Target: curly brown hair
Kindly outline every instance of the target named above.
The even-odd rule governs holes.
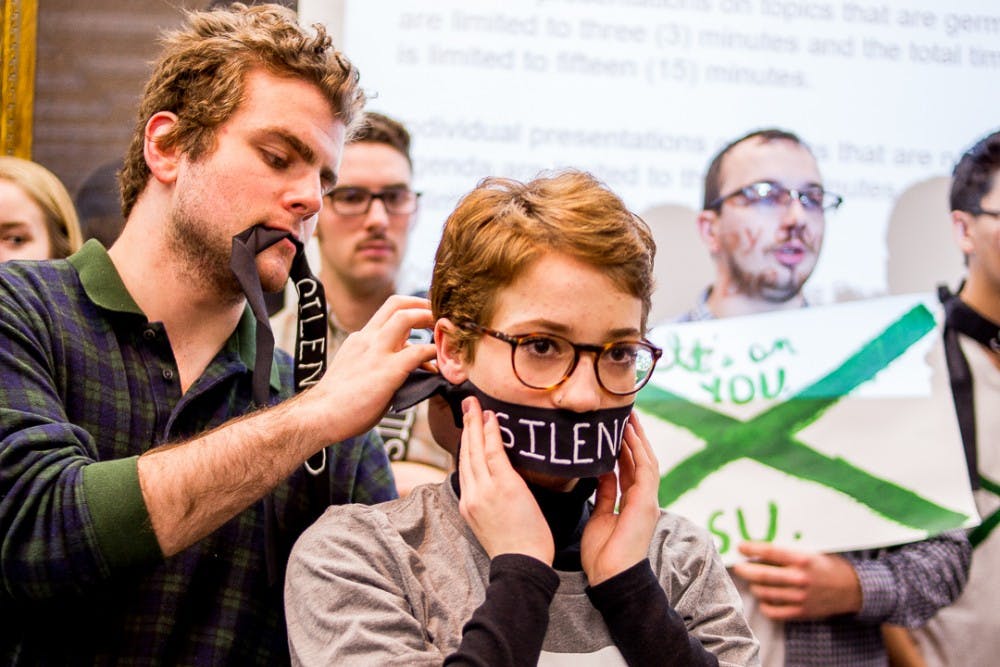
[[[127,218],[151,174],[144,158],[144,138],[146,122],[159,111],[169,111],[177,115],[178,123],[159,140],[164,148],[180,147],[189,159],[196,160],[214,149],[216,130],[233,115],[243,98],[245,77],[250,70],[260,67],[275,75],[299,78],[314,84],[321,90],[350,134],[364,104],[365,96],[359,85],[359,72],[344,55],[335,49],[324,27],[316,23],[310,32],[300,25],[294,11],[274,4],[251,6],[235,3],[228,9],[188,12],[186,27],[165,34],[162,40],[164,48],[146,85],[139,107],[137,122],[119,179],[121,190],[123,216]]]

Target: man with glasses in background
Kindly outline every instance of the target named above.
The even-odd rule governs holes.
[[[348,335],[361,329],[396,289],[397,277],[418,206],[419,193],[412,189],[412,168],[409,133],[401,123],[380,113],[368,111],[363,116],[360,127],[349,139],[344,149],[337,186],[325,198],[316,229],[321,261],[320,277],[328,303],[328,355],[331,359]],[[402,412],[386,414],[376,429],[385,444],[399,493],[404,496],[417,484],[441,481],[451,466],[451,456],[434,442],[427,425],[426,404]],[[296,337],[297,313],[294,304],[274,317],[272,323],[277,345],[293,354]],[[414,330],[412,342],[429,343],[431,338],[428,330]]]
[[[794,134],[773,129],[754,132],[729,144],[712,160],[705,178],[704,207],[697,219],[699,234],[707,246],[716,266],[716,277],[695,308],[683,320],[699,320],[803,307],[806,303],[801,291],[817,262],[825,227],[825,211],[836,209],[841,204],[842,198],[824,190],[814,156]],[[778,177],[788,174],[787,182]]]
[[[1000,619],[995,598],[1000,578],[1000,455],[1000,412],[996,408],[1000,385],[1000,210],[1000,130],[980,139],[962,155],[953,172],[950,194],[951,223],[955,240],[966,261],[966,276],[955,295],[942,291],[946,314],[945,347],[955,406],[975,487],[974,496],[983,522],[968,534],[975,553],[967,587],[955,604],[944,609],[914,634],[928,666],[994,664],[1000,654]]]
[[[812,553],[764,542],[744,542],[738,549],[748,560],[730,568],[743,595],[751,628],[760,640],[762,665],[829,666],[885,665],[887,658],[880,625],[885,622],[916,628],[959,595],[965,582],[970,550],[964,535],[959,530],[920,542],[890,548],[837,554]],[[726,145],[711,161],[704,184],[704,209],[697,218],[699,233],[716,265],[715,279],[683,321],[695,321],[807,307],[802,291],[816,264],[824,237],[826,212],[840,207],[841,197],[825,190],[813,152],[795,135],[777,128],[752,132]]]

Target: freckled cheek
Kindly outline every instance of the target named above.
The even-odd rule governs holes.
[[[43,238],[33,240],[17,248],[12,248],[0,247],[0,262],[11,260],[42,260],[49,259],[50,252],[47,239]]]
[[[480,348],[474,366],[470,369],[469,378],[478,388],[495,398],[513,403],[529,405],[538,400],[536,395],[540,393],[524,386],[514,373],[509,353],[493,355],[488,359],[479,359],[484,349]]]

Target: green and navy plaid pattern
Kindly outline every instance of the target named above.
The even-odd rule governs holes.
[[[0,631],[0,660],[3,664],[270,665],[288,662],[280,584],[268,585],[265,563],[263,502],[256,503],[195,546],[164,560],[151,530],[138,485],[135,457],[152,447],[196,435],[250,410],[255,323],[249,312],[201,377],[182,396],[176,364],[162,324],[148,322],[126,291],[104,248],[92,241],[69,260],[9,263],[0,266]],[[397,495],[386,456],[376,436],[369,434],[335,445],[333,503],[379,503]],[[296,537],[326,508],[317,500],[311,477],[301,468],[272,493],[285,555]],[[273,403],[287,397],[292,383],[290,357],[276,352],[271,390]]]

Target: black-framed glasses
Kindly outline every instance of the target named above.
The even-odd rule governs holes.
[[[511,335],[466,321],[461,328],[490,336],[511,345],[511,361],[514,374],[524,385],[534,389],[549,390],[561,385],[576,369],[582,352],[590,352],[594,354],[595,375],[600,386],[609,393],[620,396],[630,395],[640,390],[648,381],[662,353],[661,349],[646,341],[617,341],[600,345],[575,343],[561,336],[550,334],[533,333],[521,335]]]
[[[378,192],[362,187],[346,186],[333,189],[328,195],[333,211],[341,215],[348,216],[363,215],[369,212],[373,200],[378,199],[382,201],[387,213],[400,215],[413,213],[417,210],[418,200],[421,194],[405,186],[394,186],[385,188]]]
[[[765,208],[787,207],[793,200],[797,200],[806,212],[817,213],[838,208],[844,199],[840,196],[827,191],[820,185],[808,186],[800,190],[787,188],[778,183],[767,181],[762,181],[747,185],[739,189],[717,198],[708,205],[707,210],[719,210],[724,202],[736,197],[741,197],[749,205]]]
[[[995,210],[985,209],[981,207],[977,206],[967,211],[969,213],[975,216],[984,215],[997,218],[1000,218],[1000,210]]]

